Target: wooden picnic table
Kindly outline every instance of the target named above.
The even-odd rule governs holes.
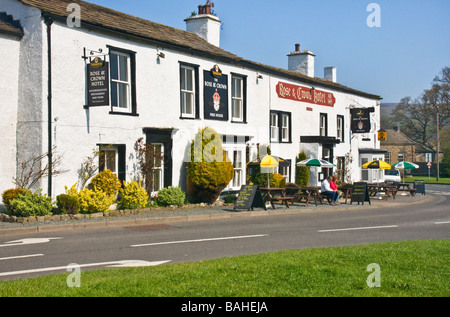
[[[392,185],[393,184],[383,183],[379,183],[377,184],[368,184],[369,195],[371,196],[375,196],[376,194],[381,192],[385,193],[387,198],[391,198],[391,195],[394,200],[397,192],[397,188]]]
[[[317,202],[318,200],[322,203],[320,196],[320,188],[322,187],[316,186],[301,186],[303,187],[299,187],[297,192],[293,196],[301,202],[304,197],[306,204],[307,207],[309,203],[309,201],[314,200],[316,206],[318,205]]]
[[[345,198],[345,204],[347,204],[347,199],[352,197],[352,190],[353,186],[351,184],[347,184],[349,185],[338,186],[338,190],[342,191],[343,193],[343,195],[339,198]]]
[[[269,201],[273,209],[275,209],[274,201],[275,202],[276,202],[280,201],[285,204],[288,209],[289,207],[288,201],[289,202],[291,202],[296,198],[291,196],[286,196],[286,189],[288,188],[279,188],[273,187],[275,188],[260,188],[260,190],[262,194],[264,202]]]
[[[409,192],[411,196],[415,196],[414,195],[417,189],[413,188],[412,188],[409,186],[413,184],[411,183],[397,183],[396,186],[397,191],[404,191]]]

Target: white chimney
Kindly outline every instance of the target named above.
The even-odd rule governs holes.
[[[211,4],[204,5],[198,5],[198,14],[189,17],[185,19],[186,25],[186,30],[196,34],[210,43],[216,46],[220,47],[220,36],[221,22],[218,17],[211,14]]]
[[[333,82],[337,82],[336,67],[325,67],[324,70],[324,79],[325,79],[329,80]]]
[[[314,63],[315,55],[311,52],[306,50],[300,51],[300,44],[295,44],[295,51],[288,54],[288,69],[290,70],[297,71],[301,73],[310,77],[314,77]]]

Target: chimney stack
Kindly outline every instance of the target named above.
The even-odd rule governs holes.
[[[333,82],[337,82],[336,67],[325,67],[324,70],[324,79],[325,79],[329,80]]]
[[[193,15],[184,20],[186,23],[186,31],[194,33],[204,39],[211,44],[220,47],[220,36],[221,22],[217,16],[211,14],[211,5],[208,0],[207,4],[198,6],[198,15]]]
[[[295,51],[291,52],[287,55],[288,57],[288,69],[290,70],[297,71],[301,73],[310,77],[314,77],[314,63],[315,55],[311,52],[306,50],[300,51],[300,44],[295,44]]]

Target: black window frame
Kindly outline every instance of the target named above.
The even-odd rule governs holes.
[[[110,90],[110,97],[111,109],[109,114],[113,115],[136,116],[140,116],[137,112],[137,103],[136,80],[136,52],[134,51],[109,45],[107,45],[109,58],[110,62],[110,71],[111,73],[111,53],[115,51],[130,55],[130,67],[131,85],[130,89],[131,97],[131,112],[114,111],[112,106],[111,89]],[[111,86],[112,77],[110,73],[110,78],[109,80]]]
[[[196,119],[200,119],[200,96],[199,71],[199,65],[185,62],[179,61],[179,81],[180,103],[180,119],[187,120],[191,119],[192,120]],[[182,83],[182,66],[185,66],[190,67],[194,69],[194,78],[195,82],[194,85],[195,89],[194,102],[195,112],[194,117],[189,117],[183,116],[182,105],[181,87]]]
[[[121,181],[122,185],[126,180],[126,145],[124,144],[103,144],[99,143],[97,145],[99,149],[99,152],[101,152],[105,149],[109,147],[113,147],[117,148],[118,172],[117,170],[118,179]],[[99,172],[104,171],[105,169],[105,163],[102,159],[102,155],[99,155],[99,169],[98,167]]]
[[[345,125],[344,116],[342,115],[337,115],[336,122],[337,126],[336,131],[337,134],[338,126],[338,119],[340,118],[342,121],[342,139],[339,139],[339,135],[336,136],[336,138],[340,140],[341,143],[344,143],[345,141]]]
[[[328,114],[326,113],[320,113],[319,118],[319,135],[322,136],[328,136]],[[321,125],[320,127],[322,120],[323,116],[325,119],[325,135],[321,135]]]
[[[277,140],[272,140],[271,134],[270,137],[270,143],[292,143],[292,113],[290,112],[283,111],[271,110],[270,113],[270,117],[273,113],[277,115],[278,125],[278,136]],[[282,138],[282,117],[284,116],[288,116],[289,120],[288,129],[289,127],[288,136],[288,141],[283,141]],[[271,133],[271,118],[269,121],[269,129],[270,129],[269,133]]]
[[[234,121],[233,118],[233,106],[232,97],[233,99],[232,92],[232,87],[231,90],[231,102],[230,113],[231,123],[246,124],[247,124],[247,75],[236,73],[231,72],[231,85],[233,85],[233,79],[234,77],[238,77],[242,79],[242,90],[243,88],[242,94],[243,94],[242,98],[243,116],[243,120],[241,121]]]

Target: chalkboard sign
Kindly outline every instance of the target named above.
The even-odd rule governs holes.
[[[368,190],[367,183],[365,182],[358,182],[354,183],[352,188],[351,203],[354,202],[358,202],[358,205],[361,201],[363,205],[365,201],[369,202],[369,204],[371,204]]]
[[[253,210],[254,207],[261,207],[267,210],[260,190],[258,185],[242,185],[239,195],[234,205],[234,210],[239,209],[244,209]]]
[[[425,182],[421,180],[417,180],[415,181],[414,182],[414,187],[416,190],[416,194],[419,193],[423,194],[424,196],[425,194]]]

